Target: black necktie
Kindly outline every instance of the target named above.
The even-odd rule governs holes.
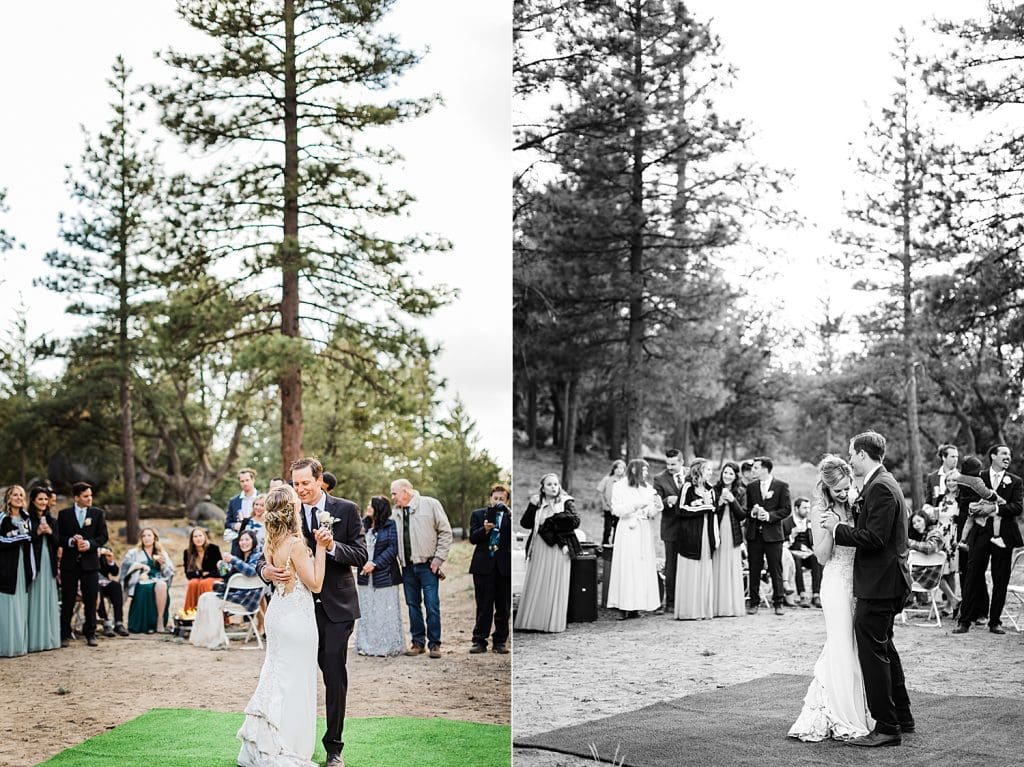
[[[411,568],[412,562],[409,515],[409,506],[403,507],[403,550],[406,566]]]

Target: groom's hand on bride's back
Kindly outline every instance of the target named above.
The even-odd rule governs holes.
[[[286,583],[291,579],[291,571],[287,568],[277,567],[269,563],[264,565],[262,572],[264,581]]]

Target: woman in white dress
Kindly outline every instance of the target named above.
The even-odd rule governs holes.
[[[619,620],[639,617],[639,611],[656,611],[661,605],[655,556],[655,546],[651,520],[661,513],[663,506],[662,500],[648,480],[649,468],[645,460],[633,459],[627,466],[625,478],[615,483],[612,489],[611,505],[612,513],[618,518],[609,584],[607,607],[621,609]]]
[[[267,650],[257,687],[245,710],[246,718],[236,737],[243,741],[237,762],[242,767],[317,767],[310,759],[314,749],[316,718],[318,633],[315,619],[313,593],[319,592],[324,578],[325,548],[318,542],[315,555],[311,555],[300,533],[299,512],[300,500],[292,487],[285,485],[268,492],[265,503],[266,561],[275,566],[293,570],[294,576],[285,584],[277,584],[265,618]]]
[[[569,597],[570,553],[568,544],[562,542],[567,534],[566,529],[578,527],[579,518],[574,509],[574,498],[563,492],[557,474],[547,473],[541,479],[540,492],[531,497],[527,508],[520,522],[522,527],[532,530],[526,549],[527,562],[522,594],[513,625],[516,630],[531,630],[549,632],[560,632],[566,629]],[[551,519],[559,520],[562,533],[549,537],[551,544],[541,534],[542,528]]]
[[[867,735],[875,725],[867,710],[863,678],[858,659],[853,624],[854,601],[853,578],[854,548],[834,544],[833,535],[819,523],[825,514],[834,513],[845,523],[853,525],[850,495],[853,469],[842,458],[829,454],[818,465],[819,476],[810,517],[814,532],[813,545],[815,556],[824,567],[820,595],[826,630],[825,644],[814,668],[814,676],[809,686],[800,715],[788,732],[789,736],[806,741],[820,741],[828,738],[847,740]]]

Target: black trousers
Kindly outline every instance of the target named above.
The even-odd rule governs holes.
[[[123,624],[123,606],[124,602],[122,588],[120,583],[116,581],[110,581],[99,589],[100,595],[98,602],[98,616],[100,620],[107,621],[107,614],[105,604],[105,599],[109,599],[111,603],[115,624]]]
[[[85,618],[83,629],[84,637],[95,637],[97,623],[96,618],[99,589],[98,578],[98,571],[82,571],[77,568],[61,569],[61,622],[60,627],[62,639],[70,639],[72,634],[71,621],[74,611],[77,596],[80,588]]]
[[[614,515],[608,510],[603,510],[603,522],[602,545],[607,545],[612,539],[612,535],[617,525],[618,517]]]
[[[1001,616],[1005,603],[1012,562],[1012,550],[991,545],[991,522],[979,530],[971,542],[966,586],[962,586],[963,602],[960,609],[959,622],[966,625],[972,621],[988,616],[988,626],[993,627],[1001,625]],[[985,573],[991,561],[992,588],[991,601],[988,597]]]
[[[678,548],[675,540],[664,541],[666,559],[665,560],[664,574],[665,578],[665,601],[666,607],[674,605],[675,587],[678,559]]]
[[[766,542],[759,538],[752,540],[747,540],[748,564],[749,568],[748,581],[749,600],[748,604],[754,608],[760,605],[760,596],[761,574],[766,559],[768,571],[772,584],[772,602],[774,606],[781,606],[784,602],[784,584],[782,568],[782,542]]]
[[[804,569],[809,569],[811,573],[811,587],[813,595],[819,595],[822,576],[822,569],[814,555],[801,559],[794,556],[795,570],[794,580],[795,579],[797,593],[803,595],[805,591],[805,586]]]
[[[346,705],[348,676],[346,667],[348,642],[354,626],[354,621],[333,622],[326,616],[322,604],[317,602],[315,606],[315,612],[318,634],[318,648],[317,661],[324,677],[326,692],[326,729],[322,742],[328,755],[341,753],[343,746],[342,737]]]
[[[493,623],[493,645],[503,645],[507,643],[509,634],[509,621],[512,586],[511,576],[502,576],[496,571],[486,575],[473,574],[476,609],[476,618],[472,635],[473,644],[485,645]]]
[[[875,728],[878,732],[894,734],[899,732],[899,722],[911,719],[910,701],[907,693],[901,659],[892,642],[894,616],[903,609],[905,597],[878,600],[857,598],[854,616],[854,625],[859,661],[863,674],[866,697],[869,711],[876,722]]]

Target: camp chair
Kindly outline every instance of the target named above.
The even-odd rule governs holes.
[[[918,607],[913,605],[905,607],[900,616],[901,622],[907,624],[907,613],[927,613],[927,620],[923,623],[918,623],[914,625],[941,627],[941,620],[938,602],[939,584],[942,578],[938,578],[932,587],[919,583],[916,579],[912,584],[912,594],[926,594],[929,601],[928,606]],[[909,553],[909,565],[911,569],[916,566],[941,566],[946,560],[946,554],[941,550],[932,554],[925,554],[911,549]]]
[[[1017,552],[1012,561],[1009,584],[1007,588],[1007,595],[1002,617],[1009,621],[1018,632],[1022,632],[1024,625],[1024,550]]]
[[[248,610],[242,605],[227,599],[229,593],[233,590],[263,588],[266,584],[257,576],[247,576],[241,573],[235,573],[229,579],[225,587],[221,602],[221,608],[224,613],[241,616],[248,618],[246,631],[225,632],[228,639],[235,638],[242,638],[244,643],[248,643],[251,638],[255,637],[259,649],[263,649],[263,643],[260,634],[256,629],[255,616],[262,614],[262,599],[253,610]]]

